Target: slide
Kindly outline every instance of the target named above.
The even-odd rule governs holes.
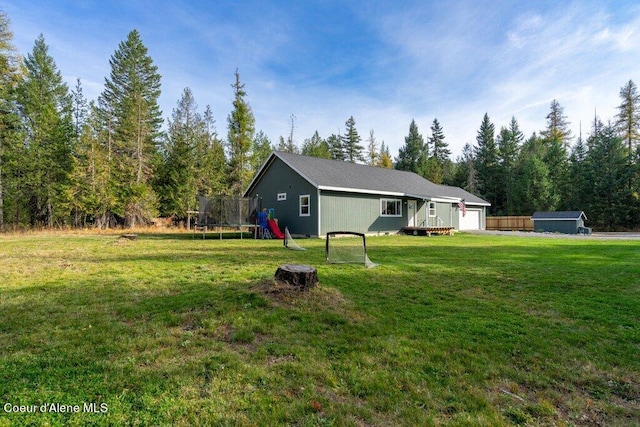
[[[275,220],[271,219],[268,219],[267,221],[269,229],[274,237],[278,239],[284,239],[284,235],[279,228],[279,227]]]

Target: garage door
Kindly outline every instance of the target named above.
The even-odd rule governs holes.
[[[480,216],[481,211],[477,210],[467,209],[465,215],[463,216],[461,211],[459,214],[459,230],[480,230]]]

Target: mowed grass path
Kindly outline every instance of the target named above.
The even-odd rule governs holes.
[[[136,241],[118,240],[118,235],[28,234],[0,236],[0,426],[17,425],[398,425],[640,425],[640,242],[460,235],[449,237],[386,236],[367,238],[370,259],[382,265],[372,269],[351,265],[325,265],[323,240],[299,240],[306,252],[287,251],[278,241],[195,239],[189,234],[141,234]],[[273,298],[262,287],[282,263],[302,263],[317,266],[321,285],[308,294]]]

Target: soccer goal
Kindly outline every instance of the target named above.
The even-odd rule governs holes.
[[[285,248],[293,250],[303,251],[307,249],[302,247],[292,238],[292,237],[287,227],[285,227],[285,231],[284,235],[285,235],[283,242]]]
[[[350,263],[363,264],[368,268],[374,267],[378,265],[370,260],[367,255],[366,238],[363,233],[344,231],[335,231],[326,233],[325,256],[327,263]]]

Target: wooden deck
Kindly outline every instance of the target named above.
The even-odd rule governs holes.
[[[441,235],[445,235],[454,236],[454,227],[445,227],[441,226],[439,227],[403,227],[402,230],[403,233],[411,235],[431,236],[432,234]]]

